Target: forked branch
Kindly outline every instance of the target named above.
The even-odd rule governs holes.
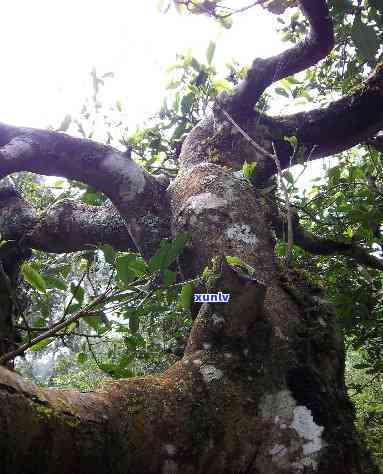
[[[320,60],[328,55],[334,45],[333,23],[325,0],[301,0],[297,2],[309,23],[310,29],[308,36],[302,42],[278,55],[265,59],[255,59],[244,80],[239,86],[235,94],[229,97],[225,97],[221,105],[237,120],[251,116],[255,106],[264,90],[273,83],[292,74],[302,71],[315,64]]]
[[[113,148],[90,140],[75,138],[63,133],[16,127],[0,124],[0,178],[19,171],[28,171],[45,175],[59,176],[80,181],[92,186],[109,197],[127,223],[131,239],[145,257],[152,255],[161,240],[170,235],[169,204],[165,187],[124,153]]]

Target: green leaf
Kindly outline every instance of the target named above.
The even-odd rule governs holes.
[[[223,79],[217,79],[219,80],[214,80],[213,83],[214,88],[219,92],[223,91],[230,92],[233,88],[232,84],[227,80]]]
[[[285,171],[282,173],[282,177],[288,181],[288,183],[293,185],[295,182],[294,177],[290,171]]]
[[[148,265],[151,272],[158,271],[158,270],[163,271],[169,267],[177,258],[182,252],[187,242],[190,238],[189,234],[185,233],[179,233],[176,238],[176,239],[170,242],[166,240],[161,241],[160,248],[156,253],[149,261]]]
[[[51,276],[47,276],[45,277],[46,287],[50,289],[54,288],[65,291],[67,288],[67,282],[63,279],[59,277]]]
[[[81,308],[81,304],[79,303],[74,303],[70,305],[69,305],[67,309],[66,310],[66,314],[70,314],[78,312]]]
[[[49,344],[55,339],[51,337],[43,340],[37,343],[30,348],[31,351],[35,352],[40,350],[45,347]]]
[[[177,306],[186,310],[189,310],[191,306],[193,296],[194,288],[194,284],[190,283],[186,283],[188,284],[183,285],[181,291],[179,299]]]
[[[136,334],[139,330],[139,318],[137,314],[138,313],[134,313],[129,316],[129,328],[132,334]]]
[[[74,297],[80,304],[83,302],[85,294],[85,290],[80,286],[75,285],[77,284],[71,283],[70,290]]]
[[[129,253],[120,256],[116,259],[117,277],[119,279],[124,283],[128,283],[145,274],[147,267],[145,262],[142,257],[137,254]]]
[[[338,181],[339,180],[341,175],[341,171],[339,166],[334,166],[327,171],[327,176],[332,179],[336,181]]]
[[[190,93],[188,94],[182,98],[181,103],[181,110],[184,115],[186,115],[191,109],[192,105],[194,101],[194,94]]]
[[[163,273],[164,273],[163,278],[163,284],[166,286],[172,285],[176,281],[177,273],[173,271],[166,269],[165,269]]]
[[[105,244],[100,247],[100,249],[104,255],[105,261],[109,264],[113,266],[115,262],[116,254],[116,252],[111,245],[107,244]]]
[[[86,362],[87,358],[87,357],[86,353],[82,352],[80,352],[77,357],[77,359],[78,363],[83,364]]]
[[[104,195],[101,193],[96,192],[91,190],[87,190],[81,197],[81,201],[87,204],[97,206],[101,206],[104,202]]]
[[[250,265],[249,265],[236,256],[226,256],[225,258],[227,263],[231,266],[234,267],[239,267],[246,270],[250,275],[256,274],[255,273],[255,269]]]
[[[286,141],[295,148],[298,144],[298,140],[296,136],[284,136],[284,140]]]
[[[248,163],[245,161],[242,167],[242,172],[245,177],[249,179],[251,179],[252,176],[255,170],[257,163],[255,162]]]
[[[194,71],[200,72],[201,70],[201,66],[199,62],[193,57],[192,56],[190,63],[190,64],[193,68],[194,69],[196,70]]]
[[[45,293],[46,291],[46,283],[44,277],[35,269],[29,264],[25,262],[22,266],[21,269],[21,273],[24,279],[35,289],[40,292]]]
[[[72,268],[72,266],[70,263],[68,264],[59,265],[51,269],[55,274],[59,274],[58,273],[64,277],[65,278],[68,276]]]
[[[283,88],[281,87],[276,87],[275,90],[276,93],[283,96],[287,98],[291,98],[290,97],[289,93]]]
[[[380,46],[380,43],[376,33],[373,27],[365,24],[361,20],[360,16],[357,16],[352,27],[351,36],[358,52],[366,61],[370,61],[374,60]]]
[[[210,41],[206,52],[206,56],[208,64],[211,65],[214,55],[216,47],[216,46],[215,42]]]
[[[86,316],[82,318],[89,326],[97,332],[104,332],[107,328],[108,324],[106,324],[106,319],[105,315],[102,311],[98,311],[98,312],[91,313]]]
[[[238,266],[242,266],[244,262],[238,257],[236,256],[226,256],[226,260],[229,265]]]

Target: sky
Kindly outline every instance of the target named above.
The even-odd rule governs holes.
[[[228,61],[235,58],[242,64],[248,64],[257,56],[266,57],[281,51],[285,47],[280,41],[275,29],[276,19],[259,7],[236,17],[232,30],[223,30],[211,19],[196,15],[184,16],[172,10],[165,14],[158,12],[158,0],[121,1],[57,0],[2,0],[0,8],[2,23],[0,30],[0,41],[2,45],[2,71],[0,78],[1,121],[16,125],[43,128],[61,121],[65,114],[77,112],[90,92],[90,71],[94,66],[99,73],[115,72],[115,79],[108,81],[107,92],[112,100],[120,99],[126,107],[129,124],[133,126],[157,110],[162,102],[167,66],[175,62],[176,54],[190,48],[196,57],[203,59],[210,39],[217,42],[215,64],[219,70]]]
[[[213,65],[223,73],[225,63],[235,60],[242,65],[249,65],[257,57],[267,57],[283,51],[286,47],[277,32],[277,17],[257,7],[234,17],[233,27],[228,30],[222,28],[210,18],[194,15],[180,15],[173,9],[166,14],[160,13],[157,0],[79,0],[32,0],[3,0],[0,4],[1,23],[0,40],[2,47],[2,62],[0,82],[1,123],[39,128],[58,127],[67,113],[77,116],[86,98],[91,94],[91,70],[95,67],[99,75],[112,71],[116,77],[107,81],[104,90],[105,101],[122,103],[129,132],[133,132],[135,127],[159,110],[165,94],[165,86],[169,79],[166,69],[176,61],[176,55],[190,48],[195,58],[204,61],[209,40],[217,43]],[[318,163],[310,163],[300,180],[300,185],[306,187],[312,175],[322,173]],[[274,103],[273,112],[286,112],[282,98],[280,102]],[[240,7],[248,2],[243,0],[235,0]]]

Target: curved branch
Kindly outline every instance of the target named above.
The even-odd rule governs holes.
[[[238,89],[233,96],[222,98],[222,107],[237,119],[245,118],[252,114],[255,105],[266,88],[278,80],[306,69],[328,55],[334,45],[333,23],[325,0],[299,0],[298,4],[310,24],[310,30],[308,35],[304,40],[293,47],[276,56],[265,59],[258,58],[254,61],[243,82],[239,85]]]
[[[277,122],[292,134],[297,136],[299,143],[305,146],[308,151],[306,161],[320,158],[344,151],[373,137],[376,133],[383,129],[383,64],[380,64],[366,81],[351,94],[332,103],[328,107],[283,117],[276,117]],[[284,168],[290,166],[290,157],[286,155],[280,162]]]
[[[124,221],[111,203],[104,206],[92,206],[66,199],[55,204],[41,214],[37,214],[36,210],[19,195],[16,189],[11,187],[2,187],[0,191],[0,232],[2,239],[21,242],[28,247],[48,252],[57,253],[73,252],[90,248],[105,244],[110,244],[117,250],[128,250],[135,249],[135,245],[129,235],[127,227]]]
[[[333,239],[320,238],[302,228],[299,222],[298,216],[295,213],[293,220],[293,231],[294,243],[303,249],[310,253],[318,255],[331,255],[338,254],[353,258],[357,263],[383,271],[383,260],[369,254],[367,250],[353,242],[338,241]],[[286,241],[287,231],[287,224],[281,216],[273,216],[272,219],[277,236]]]
[[[75,138],[63,133],[16,127],[0,124],[0,178],[18,171],[28,171],[46,175],[60,176],[86,183],[103,192],[110,198],[123,217],[127,219],[127,225],[132,239],[145,257],[150,256],[157,248],[159,241],[170,234],[169,204],[165,187],[158,182],[154,177],[147,173],[126,154],[105,145],[84,139]]]

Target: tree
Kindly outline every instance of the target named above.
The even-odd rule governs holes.
[[[178,174],[169,187],[160,179],[143,170],[129,155],[106,145],[60,133],[0,125],[0,177],[23,171],[78,180],[105,194],[114,205],[95,206],[62,200],[40,217],[9,183],[1,189],[1,234],[6,241],[1,247],[1,315],[2,364],[6,364],[30,345],[15,349],[16,339],[13,324],[23,299],[17,284],[19,268],[34,247],[48,252],[70,252],[105,243],[122,250],[138,249],[148,264],[160,271],[164,258],[171,267],[179,253],[177,249],[186,246],[178,261],[182,278],[188,282],[204,271],[207,292],[230,293],[229,303],[205,303],[193,308],[195,319],[182,359],[158,376],[117,380],[94,393],[46,390],[34,386],[6,368],[0,368],[0,460],[3,473],[110,473],[243,472],[266,473],[371,473],[376,471],[355,432],[352,409],[344,384],[344,344],[332,309],[321,300],[317,289],[289,265],[293,243],[312,253],[346,255],[363,265],[382,270],[383,262],[353,240],[320,238],[302,228],[282,180],[282,172],[297,163],[319,159],[367,141],[378,147],[383,120],[383,68],[380,64],[369,78],[349,94],[321,109],[273,118],[255,108],[266,88],[276,81],[309,68],[330,53],[334,45],[333,23],[325,0],[301,0],[297,3],[310,27],[305,39],[276,57],[256,59],[233,94],[219,94],[211,114],[193,128],[182,143]],[[111,295],[109,287],[96,299],[40,335],[41,341],[96,309]],[[288,249],[284,265],[275,256],[275,235],[286,238]],[[219,2],[183,2],[214,16]],[[32,266],[23,271],[36,288],[45,286]],[[172,236],[178,244],[162,244],[165,254],[156,252],[160,243]],[[284,202],[281,206],[275,182],[280,181]],[[270,9],[283,9],[283,2],[267,2]],[[250,179],[239,178],[233,171],[242,170]]]

